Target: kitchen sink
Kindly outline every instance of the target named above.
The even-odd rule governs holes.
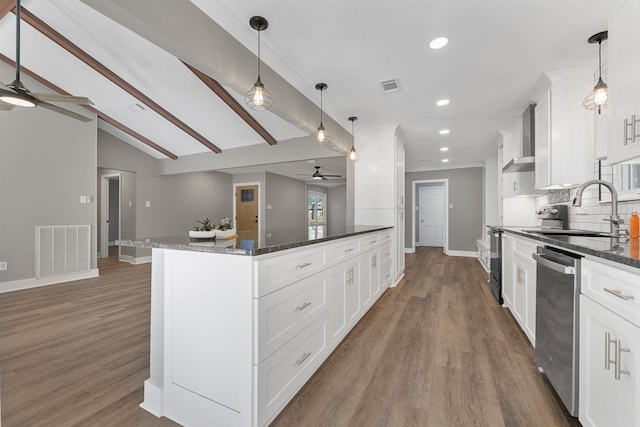
[[[609,237],[610,233],[603,232],[599,232],[587,230],[557,229],[537,229],[533,230],[521,230],[531,234],[538,234],[550,236],[569,236],[592,237]]]

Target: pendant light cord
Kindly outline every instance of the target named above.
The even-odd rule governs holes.
[[[258,80],[260,80],[260,65],[261,59],[260,40],[260,36],[261,30],[258,30],[258,45],[257,49],[258,55],[258,64],[257,68],[258,74]]]
[[[16,62],[16,81],[19,82],[20,80],[20,31],[21,15],[21,11],[20,0],[16,0]]]
[[[320,119],[320,124],[322,127],[323,123],[323,91],[322,89],[320,90],[321,94],[321,102]]]

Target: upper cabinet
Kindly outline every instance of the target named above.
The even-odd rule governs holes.
[[[536,89],[535,128],[535,189],[547,189],[567,187],[578,185],[593,178],[593,112],[584,108],[581,102],[593,88],[593,73],[586,69],[571,69],[544,73],[539,80]]]
[[[640,156],[640,24],[640,2],[636,0],[629,0],[623,1],[617,0],[612,2],[609,18],[608,38],[609,66],[609,98],[608,103],[610,107],[609,122],[609,139],[607,147],[607,158],[610,163],[619,163]]]

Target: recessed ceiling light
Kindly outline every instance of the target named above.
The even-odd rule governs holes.
[[[443,129],[439,131],[439,134],[443,135],[451,133],[450,132],[450,130],[448,129]]]
[[[429,47],[432,49],[439,49],[444,47],[448,44],[449,40],[447,37],[438,37],[434,39],[429,43]]]
[[[442,159],[442,162],[445,163],[449,162],[449,159]]]
[[[437,105],[440,106],[448,105],[450,102],[450,100],[446,99],[441,99],[436,102]]]
[[[442,147],[441,146],[440,151],[444,152],[448,151],[448,147]]]

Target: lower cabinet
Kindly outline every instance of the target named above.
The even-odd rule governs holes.
[[[504,233],[503,232],[502,239],[502,288],[503,304],[511,310],[514,304],[515,291],[513,253],[513,237]]]
[[[331,297],[330,308],[330,326],[331,338],[339,340],[348,332],[348,326],[357,316],[360,310],[360,260],[356,259],[337,265],[331,269],[331,278],[330,293]]]
[[[580,295],[580,377],[579,400],[579,419],[583,426],[592,427],[640,426],[640,371],[640,328],[585,296]]]

